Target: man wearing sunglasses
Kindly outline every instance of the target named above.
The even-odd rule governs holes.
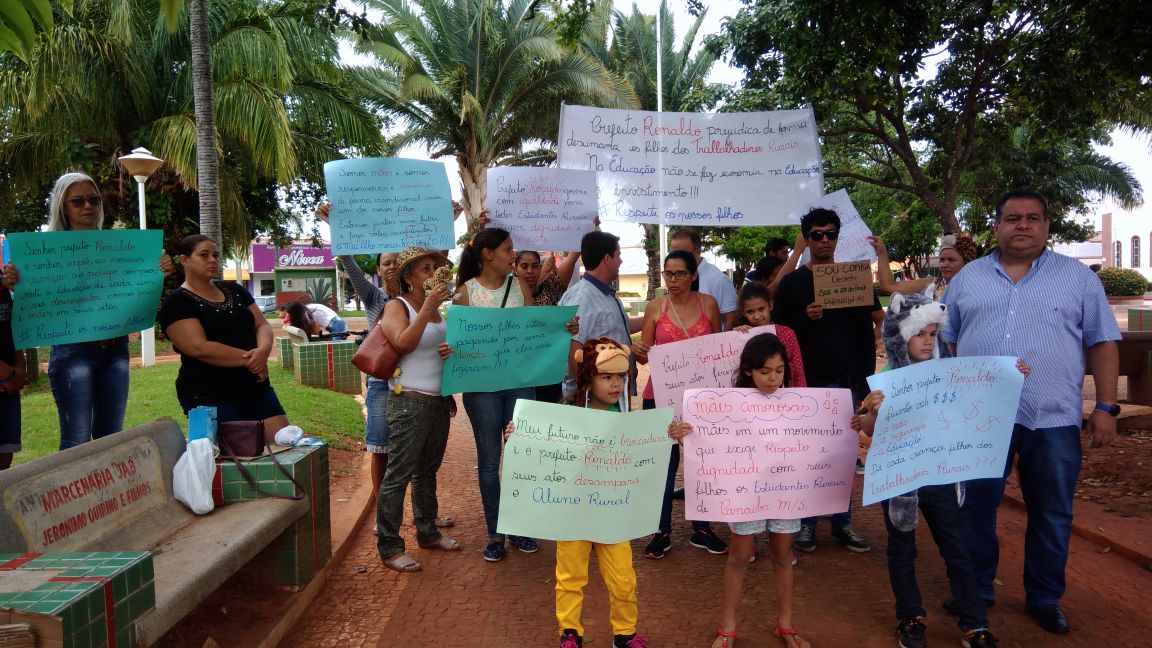
[[[874,322],[872,312],[881,310],[878,299],[874,299],[873,305],[825,310],[815,296],[812,265],[833,263],[841,222],[835,211],[817,207],[801,218],[801,231],[810,252],[809,262],[781,279],[775,298],[773,312],[774,321],[789,327],[795,332],[800,346],[809,387],[834,387],[851,389],[854,401],[859,402],[868,391],[866,380],[875,370]],[[870,545],[851,529],[851,508],[844,512],[831,516],[832,535],[852,552],[870,552]],[[805,518],[793,546],[802,551],[814,551],[816,546],[815,533],[816,518]]]

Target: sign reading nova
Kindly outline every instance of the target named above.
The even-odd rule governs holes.
[[[789,213],[823,195],[823,169],[814,115],[811,109],[747,113],[684,113],[636,111],[564,105],[561,114],[558,163],[561,168],[591,170],[597,173],[601,217],[606,220],[683,225],[739,226],[789,224]]]

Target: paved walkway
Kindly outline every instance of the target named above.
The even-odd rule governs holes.
[[[406,539],[425,571],[402,575],[382,567],[371,531],[372,518],[353,533],[347,559],[334,567],[331,580],[282,645],[304,648],[318,646],[556,646],[553,600],[554,543],[544,542],[536,555],[513,553],[502,563],[488,564],[481,557],[485,534],[475,475],[475,451],[469,424],[462,408],[453,425],[446,461],[440,472],[441,512],[457,519],[452,535],[467,547],[459,554],[416,550],[411,525],[406,525]],[[1152,572],[1079,537],[1073,538],[1065,606],[1074,630],[1061,638],[1041,631],[1023,612],[1024,598],[1021,582],[1024,513],[1014,506],[1001,507],[1002,556],[1000,601],[990,612],[991,626],[1005,648],[1097,648],[1102,645],[1152,645],[1152,615],[1148,604]],[[852,554],[828,537],[827,522],[820,524],[818,551],[801,555],[796,572],[796,625],[816,647],[894,647],[892,602],[883,553],[884,529],[878,505],[856,512],[856,528],[875,545],[871,554]],[[677,502],[674,550],[661,562],[642,558],[644,541],[633,542],[640,585],[640,626],[654,647],[708,647],[719,616],[724,557],[710,555],[687,544],[689,529]],[[763,560],[751,566],[742,611],[740,648],[779,646],[771,634],[775,605],[769,565]],[[929,613],[929,639],[934,646],[960,645],[953,619],[938,609],[947,592],[943,565],[926,532],[921,534],[921,583]],[[605,590],[594,567],[585,607],[587,646],[611,647]]]

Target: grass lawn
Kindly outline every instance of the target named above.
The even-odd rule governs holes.
[[[272,383],[293,424],[299,425],[307,436],[323,439],[335,448],[346,448],[363,437],[364,424],[359,403],[350,395],[302,386],[295,383],[292,374],[281,369],[279,362],[269,362]],[[179,366],[179,362],[167,362],[151,367],[130,367],[130,388],[125,425],[125,429],[166,416],[172,418],[187,432],[187,421],[176,398],[175,381]],[[22,401],[22,451],[14,455],[14,464],[20,464],[56,452],[59,445],[59,426],[57,413],[46,375],[42,374],[40,380],[26,387]]]

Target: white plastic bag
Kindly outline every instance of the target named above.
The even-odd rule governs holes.
[[[211,487],[216,467],[212,445],[207,439],[201,438],[189,442],[185,452],[175,464],[173,478],[173,489],[175,498],[187,506],[194,514],[201,515],[211,512],[214,508]]]

